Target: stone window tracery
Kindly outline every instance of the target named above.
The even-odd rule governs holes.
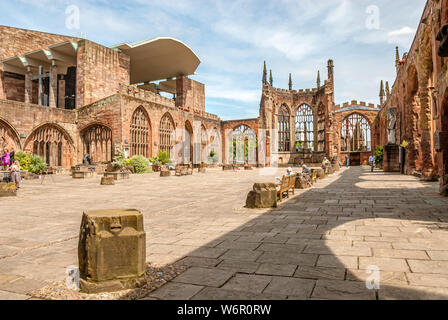
[[[279,146],[279,152],[286,152],[290,151],[290,116],[288,108],[284,105],[282,105],[279,110],[278,117],[278,133],[279,143],[278,148]]]
[[[296,151],[307,150],[314,151],[314,117],[313,112],[310,106],[306,104],[302,104],[298,109],[296,115]]]
[[[371,152],[371,129],[369,124],[366,118],[359,114],[355,113],[345,118],[342,124],[341,133],[341,152]]]
[[[135,110],[135,111],[132,117],[132,120],[130,128],[131,141],[130,146],[130,156],[141,155],[146,157],[150,157],[150,149],[149,151],[150,143],[150,129],[149,120],[146,113],[141,106]]]

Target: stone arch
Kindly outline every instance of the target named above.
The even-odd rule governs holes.
[[[194,161],[194,134],[193,127],[190,121],[186,119],[185,124],[185,129],[183,130],[182,143],[182,151],[183,149],[182,156],[182,162],[185,164],[193,163]]]
[[[151,157],[152,150],[151,137],[152,132],[151,127],[151,122],[148,114],[145,109],[141,105],[135,109],[131,119],[130,130],[130,156],[141,155],[147,157]]]
[[[19,134],[18,133],[12,125],[7,122],[7,121],[0,118],[0,153],[2,153],[5,149],[11,150],[11,148],[14,148],[16,152],[23,149],[22,148],[22,147]]]
[[[221,160],[222,140],[221,135],[217,127],[214,127],[211,131],[210,136],[209,134],[210,142],[210,152],[213,151],[216,155],[216,156],[212,158],[212,162],[220,162]]]
[[[234,127],[231,136],[231,155],[234,163],[239,164],[257,164],[257,135],[255,131],[250,127],[244,124],[241,124]]]
[[[69,167],[73,165],[74,141],[66,130],[58,124],[52,123],[46,123],[40,125],[34,129],[31,134],[27,139],[25,145],[25,150],[29,150],[35,155],[42,157],[48,166]]]
[[[159,134],[159,149],[167,153],[171,158],[173,149],[173,143],[175,139],[174,135],[175,131],[175,124],[173,118],[169,112],[166,112],[162,117],[160,121]]]
[[[208,157],[208,153],[207,155],[209,141],[208,140],[208,135],[206,127],[205,128],[204,124],[201,124],[201,130],[200,134],[201,144],[201,162],[205,162],[206,164]]]
[[[368,118],[361,114],[357,112],[352,112],[345,117],[341,124],[340,136],[341,138],[341,152],[372,152],[372,123]]]
[[[81,137],[83,154],[89,153],[91,157],[93,162],[100,163],[104,163],[111,162],[113,159],[114,152],[113,148],[112,129],[104,124],[97,123],[93,123],[84,128],[81,132]]]

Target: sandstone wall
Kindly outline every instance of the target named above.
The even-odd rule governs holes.
[[[122,53],[87,40],[82,40],[78,42],[77,65],[77,84],[76,107],[80,108],[112,95],[119,91],[121,84],[128,85],[130,81],[130,57]]]

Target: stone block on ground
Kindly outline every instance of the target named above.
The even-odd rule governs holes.
[[[101,185],[115,185],[115,181],[114,177],[109,176],[107,177],[102,177],[101,180]]]
[[[15,183],[0,183],[0,197],[8,197],[17,196],[17,189]]]
[[[171,172],[168,170],[163,170],[161,171],[160,172],[160,177],[167,177],[171,176]]]
[[[73,172],[72,173],[72,178],[75,179],[81,179],[92,178],[96,176],[96,173],[92,171],[75,171]]]
[[[325,171],[324,169],[320,168],[319,169],[315,169],[317,172],[317,178],[320,179],[325,179],[326,176]]]
[[[120,180],[125,180],[130,178],[130,173],[128,172],[105,172],[104,175],[104,177],[113,177],[115,181]]]
[[[307,189],[311,187],[312,185],[312,180],[309,174],[297,174],[297,177],[295,183],[295,189]]]
[[[277,207],[277,191],[275,183],[255,183],[252,191],[250,191],[247,197],[246,204],[247,208],[273,208]]]
[[[78,254],[80,273],[80,287],[82,292],[89,293],[109,292],[135,288],[143,285],[145,281],[146,253],[146,236],[143,225],[143,216],[139,211],[131,209],[129,210],[96,210],[84,212],[81,224],[78,249]]]

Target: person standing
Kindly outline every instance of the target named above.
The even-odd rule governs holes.
[[[10,154],[10,165],[12,166],[15,162],[15,152],[13,148],[12,147]]]
[[[9,168],[10,164],[10,156],[9,151],[7,148],[6,151],[3,156],[3,165],[5,168],[5,169]]]
[[[375,157],[376,156],[372,155],[369,157],[369,161],[371,168],[371,172],[375,171],[374,170],[375,164]]]
[[[346,166],[348,169],[349,165],[349,157],[347,154],[345,157]]]

